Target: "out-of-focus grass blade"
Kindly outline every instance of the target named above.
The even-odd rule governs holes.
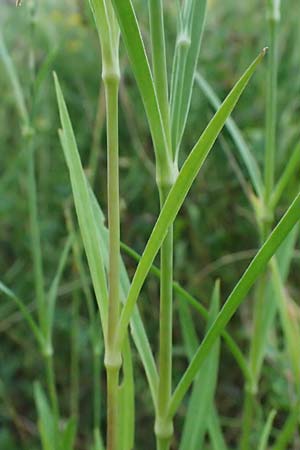
[[[189,307],[187,303],[183,301],[178,302],[179,313],[179,317],[181,328],[181,333],[183,337],[183,341],[185,346],[185,349],[188,359],[191,360],[199,344],[198,338],[196,332],[194,325]]]
[[[0,55],[3,62],[13,88],[17,106],[19,111],[20,116],[25,126],[29,126],[29,116],[25,101],[23,92],[18,76],[11,58],[6,47],[3,37],[0,31]]]
[[[51,342],[52,327],[53,328],[54,313],[57,296],[57,293],[60,281],[67,262],[67,260],[72,244],[73,238],[74,238],[71,234],[67,239],[62,253],[60,257],[59,263],[53,280],[50,287],[48,295],[48,318],[47,322],[48,328],[48,338]]]
[[[207,321],[209,314],[205,307],[195,298],[190,294],[177,282],[173,282],[173,288],[175,293],[179,296],[180,300],[179,308],[180,320],[183,318],[182,327],[192,328],[191,318],[187,308],[181,308],[181,304],[187,305],[188,304],[202,317]],[[245,379],[251,384],[252,380],[252,376],[249,369],[247,361],[240,349],[229,333],[223,330],[222,336],[238,365]],[[198,341],[195,332],[188,330],[187,333],[184,328],[183,336],[188,357],[192,358],[198,346]],[[141,258],[139,254],[122,242],[121,246],[124,251],[136,261],[139,262]],[[161,275],[160,269],[153,265],[152,264],[150,272],[157,278],[160,279]]]
[[[233,140],[240,154],[241,159],[242,159],[247,170],[253,186],[259,198],[263,198],[263,185],[262,176],[259,168],[256,161],[251,152],[241,132],[236,123],[232,118],[228,118],[225,125]],[[197,72],[194,79],[207,98],[216,111],[220,106],[221,102],[212,88],[206,80]]]
[[[154,404],[156,404],[158,380],[158,375],[155,362],[143,323],[137,307],[136,307],[131,318],[130,326],[133,339],[141,359],[146,374]],[[108,266],[108,230],[105,226],[104,219],[104,215],[92,191],[90,189],[90,194],[92,199],[95,217],[96,221],[99,225],[98,229],[99,233],[99,238],[101,242],[101,247],[104,263],[107,270]],[[130,285],[130,283],[126,269],[123,261],[121,257],[120,262],[121,301],[124,303],[128,293]]]
[[[275,187],[271,196],[270,202],[270,206],[273,211],[278,203],[285,189],[298,168],[299,168],[300,158],[300,144],[298,144],[295,149],[288,162],[280,178]]]
[[[276,296],[273,284],[269,282],[266,292],[266,300],[263,305],[262,319],[264,326],[259,328],[261,331],[258,336],[254,336],[257,341],[257,345],[256,347],[258,352],[252,361],[255,361],[255,365],[252,369],[256,380],[259,375],[266,352],[268,344],[268,337],[274,321],[278,307],[278,303],[273,300]],[[276,253],[276,258],[282,282],[285,283],[289,270],[299,232],[299,227],[297,224],[287,237]]]
[[[185,9],[182,15],[182,23],[178,33],[173,64],[172,74],[171,97],[171,114],[172,142],[176,161],[178,157],[178,153],[188,114],[194,82],[194,78],[200,50],[205,19],[207,0],[190,0],[185,2]]]
[[[218,415],[215,406],[213,406],[208,418],[208,429],[210,440],[212,446],[212,450],[228,450],[225,442],[220,423]]]
[[[272,450],[285,450],[295,434],[295,429],[299,423],[300,407],[300,402],[298,401],[292,408],[290,413],[286,421],[277,438],[275,443],[272,447]]]
[[[213,399],[216,386],[219,362],[220,344],[218,339],[214,345],[204,363],[195,380],[186,415],[180,447],[180,450],[198,450],[203,447],[203,443],[208,424],[208,418],[213,407]],[[209,312],[208,329],[216,318],[219,311],[220,299],[220,289],[219,282],[216,282],[212,297],[211,307]]]
[[[231,113],[252,76],[265,54],[265,48],[245,72],[227,97],[218,111],[210,122],[186,160],[166,200],[146,246],[142,257],[136,271],[129,291],[127,300],[122,312],[119,327],[119,340],[122,341],[126,332],[133,310],[141,289],[155,257],[159,250],[163,242],[169,227],[174,221],[194,180],[207,157],[224,124]]]
[[[103,445],[100,433],[100,430],[97,428],[98,429],[94,430],[94,447],[93,445],[92,450],[105,450],[104,446]]]
[[[14,302],[21,312],[24,318],[27,322],[37,341],[40,345],[42,349],[45,343],[44,338],[38,326],[32,316],[25,303],[15,295],[13,291],[6,286],[0,281],[0,291],[2,292],[9,298]]]
[[[77,425],[76,423],[76,419],[74,418],[70,418],[65,425],[63,430],[60,430],[61,437],[60,442],[60,450],[74,450],[74,446],[75,442]]]
[[[300,219],[300,193],[296,198],[279,223],[265,242],[242,276],[225,303],[214,323],[206,335],[195,355],[191,363],[184,374],[173,395],[170,406],[170,416],[174,415],[188,389],[197,373],[218,337],[238,308],[257,279],[264,271],[269,261],[285,238]]]
[[[43,390],[40,384],[36,382],[34,385],[34,395],[37,409],[38,413],[38,426],[42,443],[43,450],[59,450],[58,443],[58,431],[56,425],[55,420],[48,403],[47,399]]]
[[[267,450],[268,448],[268,442],[272,427],[273,422],[276,415],[276,410],[272,410],[269,414],[265,425],[263,429],[258,448],[258,450]]]
[[[57,76],[54,74],[56,91],[61,121],[63,129],[60,134],[62,145],[69,170],[74,199],[80,229],[88,262],[100,313],[104,335],[106,337],[107,319],[107,312],[108,300],[107,285],[104,265],[100,249],[101,249],[98,230],[99,224],[96,222],[94,214],[88,186],[80,158],[72,126]]]
[[[272,275],[272,279],[274,286],[274,290],[277,297],[278,307],[281,323],[285,338],[285,346],[289,357],[295,385],[299,394],[300,392],[300,364],[299,353],[300,331],[298,320],[295,316],[295,313],[290,308],[289,302],[290,300],[285,290],[275,257],[271,262]]]
[[[140,92],[144,105],[150,128],[156,154],[159,165],[165,165],[167,157],[168,159],[171,153],[168,147],[168,142],[164,130],[164,126],[154,85],[148,59],[145,50],[139,27],[131,0],[112,0],[113,5],[120,25],[121,33],[132,67]]]
[[[39,93],[42,85],[45,79],[51,71],[51,67],[52,67],[56,57],[58,53],[58,47],[54,47],[56,48],[51,49],[39,69],[34,82],[34,86],[35,98]]]

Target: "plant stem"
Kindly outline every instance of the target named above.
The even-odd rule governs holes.
[[[35,292],[38,310],[39,323],[45,337],[47,327],[46,323],[45,300],[44,279],[42,259],[40,236],[40,230],[38,217],[37,198],[37,191],[35,173],[35,164],[34,145],[31,138],[29,138],[28,153],[28,198],[29,212],[30,230],[31,250],[32,254],[35,288]]]
[[[159,382],[158,389],[157,412],[155,430],[157,437],[157,441],[158,449],[169,449],[171,438],[173,434],[173,424],[168,415],[168,408],[171,397],[172,385],[172,341],[173,307],[173,226],[170,226],[168,230],[167,235],[161,249],[161,273],[160,296],[160,320],[159,343]],[[168,193],[168,189],[160,188],[160,202],[162,208]]]
[[[119,317],[120,305],[119,288],[120,270],[119,266],[120,250],[120,223],[119,200],[119,176],[118,121],[118,104],[119,76],[114,74],[110,74],[104,77],[104,81],[106,97],[107,119],[107,138],[108,160],[108,214],[109,236],[109,292],[108,323],[106,341],[106,346],[105,363],[107,374],[107,450],[117,450],[118,416],[118,394],[119,372],[122,362],[120,349],[115,349],[116,334]]]
[[[70,373],[70,393],[71,391],[70,400],[70,411],[71,415],[77,419],[79,418],[79,357],[79,310],[80,300],[78,292],[74,290],[72,301],[71,343],[71,350]]]
[[[265,203],[268,208],[274,184],[275,160],[276,132],[277,99],[278,58],[278,35],[279,21],[280,19],[279,14],[275,9],[276,0],[269,1],[268,21],[269,31],[270,49],[268,62],[267,85],[267,97],[266,120],[266,138],[265,161]]]
[[[48,390],[51,402],[52,409],[54,414],[55,420],[58,426],[59,416],[59,405],[57,395],[55,377],[54,367],[53,360],[53,355],[51,352],[47,352],[49,353],[44,354],[44,358],[46,370],[46,374],[47,380]]]
[[[100,427],[100,422],[101,414],[100,416],[101,406],[101,384],[100,386],[101,378],[101,350],[99,345],[95,344],[93,350],[93,393],[94,397],[93,410],[93,423],[94,431]]]

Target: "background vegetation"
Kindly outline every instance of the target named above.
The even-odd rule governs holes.
[[[59,121],[51,71],[55,70],[59,75],[71,115],[82,160],[105,211],[106,200],[104,106],[103,92],[99,87],[101,71],[97,36],[87,2],[47,0],[38,5],[34,35],[31,31],[28,8],[15,9],[13,2],[2,2],[0,16],[1,35],[16,67],[28,104],[32,98],[31,69],[33,51],[37,70],[47,61],[34,106],[35,116],[33,127],[35,135],[39,216],[46,287],[51,284],[67,234],[65,212],[71,201],[70,184],[57,133]],[[258,247],[258,238],[253,213],[236,173],[237,151],[228,132],[224,131],[196,182],[175,224],[175,278],[207,306],[216,277],[221,277],[223,299],[229,293]],[[0,110],[0,196],[1,244],[0,261],[1,280],[34,309],[33,267],[31,262],[27,194],[27,159],[24,136],[9,78],[0,60],[1,105]],[[0,371],[0,449],[40,449],[36,421],[36,411],[33,395],[33,381],[44,379],[42,361],[35,342],[14,303],[0,293],[1,366]],[[157,216],[159,204],[153,177],[152,146],[143,109],[126,56],[122,50],[121,65],[122,72],[120,124],[122,240],[138,251],[142,251]],[[200,71],[222,99],[250,61],[267,42],[265,10],[260,1],[210,0],[199,65]],[[70,408],[70,342],[76,340],[80,360],[80,423],[77,448],[86,448],[91,433],[92,357],[89,340],[89,318],[78,275],[69,261],[60,284],[55,316],[54,345],[58,392],[63,413],[67,416]],[[300,93],[299,51],[300,33],[299,23],[300,7],[298,0],[288,0],[282,4],[282,23],[279,40],[280,50],[278,110],[278,141],[276,171],[279,176],[299,137]],[[257,412],[257,430],[263,425],[271,408],[278,411],[274,421],[275,430],[282,427],[290,411],[291,376],[280,326],[270,342],[260,384],[261,407]],[[236,447],[242,421],[243,379],[226,347],[222,346],[216,401],[228,446]],[[266,75],[266,67],[262,67],[247,89],[234,116],[257,160],[263,164]],[[137,376],[137,448],[152,448],[152,409],[141,365],[137,362],[135,369]],[[212,115],[212,110],[204,94],[196,85],[194,89],[190,116],[184,140],[182,156],[194,143]],[[150,277],[143,290],[140,306],[154,349],[157,343],[158,305],[158,281]],[[251,294],[228,327],[247,355],[252,335],[251,321],[252,299]],[[299,322],[300,250],[294,251],[287,288],[295,302],[291,303],[292,313]],[[175,310],[174,334],[176,359],[174,371],[179,374],[186,364],[178,315]],[[171,55],[176,26],[174,1],[165,1],[166,9],[167,45]],[[299,170],[286,189],[276,213],[279,218],[299,188]],[[149,43],[146,1],[135,2],[139,17],[144,25],[144,39]],[[74,295],[79,297],[79,331],[75,336],[70,332],[74,308]],[[296,431],[290,449],[300,449],[300,438]],[[195,321],[200,337],[206,326],[198,317]],[[183,405],[176,422],[179,432],[185,411]],[[134,260],[124,257],[130,273],[135,268]]]

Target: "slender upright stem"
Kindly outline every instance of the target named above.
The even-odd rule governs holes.
[[[278,67],[278,39],[279,17],[275,9],[276,0],[270,1],[268,17],[269,35],[270,48],[269,53],[267,79],[267,96],[266,119],[266,137],[265,160],[265,201],[267,208],[269,205],[270,199],[274,185],[276,138],[276,127],[277,105],[277,89]]]
[[[70,411],[72,416],[78,419],[79,415],[79,358],[79,310],[80,300],[78,292],[75,290],[73,294],[72,303],[72,311],[71,334],[71,350],[70,373],[70,389],[71,393],[70,398]]]
[[[107,374],[107,450],[117,450],[118,398],[118,394],[119,371],[122,363],[121,359],[120,350],[115,348],[115,341],[120,309],[119,286],[120,270],[119,266],[120,256],[120,223],[119,200],[119,177],[118,132],[118,104],[119,76],[110,75],[104,78],[106,98],[107,120],[108,174],[108,214],[109,236],[109,294],[108,323],[106,341],[106,348],[105,363]]]
[[[45,336],[46,334],[46,322],[45,299],[44,278],[41,247],[40,230],[38,217],[37,192],[35,170],[35,164],[34,145],[31,138],[29,138],[28,151],[28,198],[29,212],[30,232],[31,250],[32,254],[36,301],[37,301],[37,306],[40,326]]]
[[[52,408],[56,422],[57,426],[58,425],[59,417],[59,406],[56,388],[55,374],[53,360],[53,353],[49,353],[44,355],[44,359],[45,363],[46,373],[48,389],[49,394]]]
[[[161,275],[160,296],[159,351],[159,378],[157,408],[157,414],[155,428],[157,439],[157,446],[159,450],[169,449],[171,438],[173,434],[173,425],[172,420],[168,416],[168,410],[172,389],[172,335],[173,313],[173,226],[170,226],[166,237],[161,249]],[[168,189],[161,188],[160,191],[160,202],[162,208],[168,193]]]

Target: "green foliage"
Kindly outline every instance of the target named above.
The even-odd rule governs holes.
[[[27,1],[17,11],[4,3],[0,20],[0,85],[3,93],[0,114],[0,164],[4,169],[0,185],[1,244],[0,323],[3,362],[0,375],[1,448],[69,450],[81,447],[97,450],[154,448],[154,433],[158,450],[179,449],[279,449],[296,448],[299,419],[299,322],[298,289],[300,199],[299,195],[298,64],[298,25],[292,5],[273,0],[262,9],[260,4],[197,0],[169,1],[134,2],[130,0],[94,0],[61,4],[57,1],[40,3]],[[109,357],[122,354],[122,368],[115,379],[118,438],[113,446],[103,438],[107,416],[105,396],[105,368],[109,376]],[[120,170],[120,192],[115,203],[105,199],[105,115],[107,119],[108,163],[112,154],[111,141],[117,151],[120,139],[120,159],[114,159],[114,175]],[[221,100],[251,57],[253,47],[260,48],[267,44],[270,49],[265,63],[247,85],[263,55],[250,66],[222,104]],[[117,255],[112,265],[111,242],[120,240],[111,230],[111,213],[119,212],[120,201],[121,227],[123,258]],[[107,346],[112,287],[117,286],[117,326],[110,355]],[[54,66],[64,88],[64,97],[56,75],[55,84],[62,130],[58,131],[64,152],[58,152],[57,126],[58,116],[51,74]],[[150,134],[155,152],[156,181],[153,177]],[[110,95],[118,96],[119,81],[119,130],[117,134],[118,110]],[[216,284],[212,300],[213,282],[221,278],[222,298]],[[159,193],[160,210],[153,190],[156,182]],[[118,273],[114,281],[111,277],[112,266]],[[101,63],[98,51],[98,36],[101,44]],[[109,173],[108,190],[114,188]],[[38,436],[31,421],[38,422]],[[210,121],[210,106],[216,113]],[[104,84],[99,85],[101,67]],[[161,291],[158,313],[158,284]],[[32,380],[39,378],[32,391]],[[74,205],[79,226],[74,219]]]

